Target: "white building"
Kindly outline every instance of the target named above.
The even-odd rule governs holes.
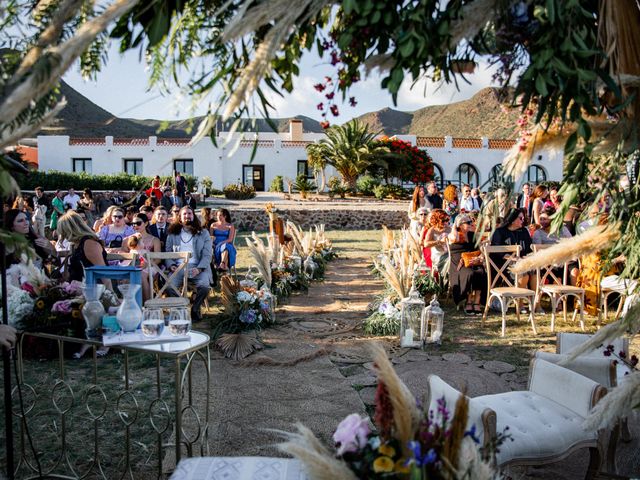
[[[303,133],[301,120],[291,120],[289,133],[254,133],[229,135],[223,132],[218,135],[217,147],[208,137],[194,144],[188,139],[166,139],[155,137],[133,139],[108,137],[90,139],[65,136],[38,136],[38,165],[41,171],[55,170],[69,172],[84,171],[95,174],[104,174],[124,172],[149,176],[170,174],[174,170],[201,177],[207,176],[212,179],[214,188],[221,189],[226,185],[240,181],[254,185],[258,191],[268,190],[271,182],[277,175],[294,179],[300,173],[311,174],[307,167],[306,145],[323,139],[324,134]],[[437,178],[441,184],[451,181],[458,183],[466,183],[486,189],[499,170],[506,151],[514,145],[514,140],[478,138],[434,137],[420,137],[400,134],[399,138],[425,149],[433,159]],[[535,183],[545,180],[561,180],[563,163],[562,152],[541,151],[537,152],[525,179]],[[335,173],[331,167],[326,170],[327,178]]]

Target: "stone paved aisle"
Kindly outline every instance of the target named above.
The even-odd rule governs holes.
[[[313,284],[308,294],[294,296],[278,309],[277,327],[263,331],[262,336],[267,348],[248,357],[248,363],[266,363],[258,366],[224,359],[218,351],[212,351],[212,378],[210,446],[212,456],[246,455],[279,456],[273,445],[281,438],[273,430],[291,430],[296,421],[302,422],[328,444],[339,421],[352,412],[366,414],[366,405],[373,405],[375,381],[366,351],[366,343],[373,340],[362,333],[361,324],[366,315],[367,305],[382,288],[381,281],[374,279],[369,272],[369,259],[356,251],[340,252],[341,257],[329,264],[324,282]],[[478,362],[461,353],[430,356],[423,351],[400,349],[391,337],[382,340],[399,374],[418,398],[422,397],[428,374],[435,373],[459,388],[465,383],[471,396],[522,388],[527,379],[512,366],[500,361]],[[543,478],[564,479],[583,478],[588,459],[586,454],[579,453],[554,466],[514,472],[516,478]],[[634,421],[634,442],[622,445],[619,450],[624,472],[631,473],[638,468],[638,422]],[[292,366],[267,365],[268,363],[292,361],[324,350],[331,352]]]

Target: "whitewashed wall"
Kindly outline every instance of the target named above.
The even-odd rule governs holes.
[[[237,133],[230,140],[222,133],[216,148],[208,137],[193,145],[178,140],[150,138],[146,139],[115,139],[108,137],[101,139],[72,139],[67,136],[38,136],[39,169],[43,171],[55,170],[72,172],[72,158],[92,158],[92,174],[124,172],[124,159],[143,158],[143,175],[166,175],[172,172],[174,159],[193,159],[194,175],[199,177],[208,176],[212,179],[215,188],[221,189],[226,185],[243,179],[243,165],[264,166],[264,182],[266,191],[275,176],[280,175],[293,179],[297,176],[297,161],[306,159],[305,145],[323,138],[324,134],[304,134],[302,139],[292,142],[290,133],[260,133],[258,137],[259,143],[255,156],[251,159],[254,136],[239,142],[240,137]],[[487,181],[493,167],[502,163],[507,148],[495,148],[501,141],[492,141],[491,148],[488,139],[455,139],[449,136],[442,139],[422,139],[409,135],[403,135],[398,137],[417,145],[428,143],[441,145],[424,147],[441,169],[446,180],[457,178],[456,171],[459,165],[466,163],[471,164],[478,172],[480,186]],[[562,180],[562,152],[539,151],[535,153],[533,164],[543,167],[547,180]],[[336,172],[330,168],[326,172],[327,178]]]

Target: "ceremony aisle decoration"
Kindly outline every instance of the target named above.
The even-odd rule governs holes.
[[[378,382],[376,391],[374,416],[375,432],[369,427],[369,420],[356,413],[347,416],[338,426],[333,436],[335,451],[329,449],[319,441],[309,429],[301,424],[297,424],[297,433],[285,433],[287,441],[279,445],[279,449],[299,459],[304,465],[311,480],[348,479],[413,479],[446,480],[469,479],[486,480],[502,478],[492,465],[494,451],[480,447],[474,426],[467,430],[468,412],[468,400],[465,395],[461,395],[452,412],[443,398],[437,401],[437,412],[428,411],[428,405],[420,406],[396,373],[383,348],[374,343],[371,347]],[[506,435],[498,435],[497,446],[505,440]]]
[[[221,299],[224,312],[223,319],[214,329],[213,337],[217,339],[216,344],[222,351],[226,357],[238,360],[244,358],[256,350],[263,347],[259,337],[259,333],[261,329],[273,323],[275,302],[273,300],[271,292],[265,287],[258,289],[256,282],[246,281],[240,282],[230,276],[223,276],[221,280]]]

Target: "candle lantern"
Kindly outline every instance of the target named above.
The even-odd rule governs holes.
[[[436,296],[434,295],[428,307],[423,310],[421,321],[421,338],[424,343],[436,343],[440,344],[443,331],[444,313],[440,306]]]
[[[425,305],[419,293],[413,284],[408,296],[400,301],[400,313],[401,317],[400,324],[400,343],[401,347],[414,348],[420,348],[422,345],[422,341],[419,335],[421,324],[421,315]]]

